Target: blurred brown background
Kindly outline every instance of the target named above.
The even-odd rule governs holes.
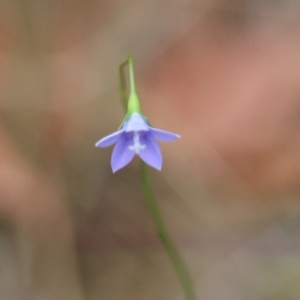
[[[153,300],[182,299],[182,292],[172,267],[155,233],[152,222],[144,206],[139,184],[138,159],[113,176],[110,167],[111,149],[102,150],[94,148],[95,142],[118,127],[123,117],[118,85],[118,65],[133,51],[138,89],[144,112],[154,126],[179,133],[183,138],[171,144],[162,144],[164,159],[163,172],[151,172],[154,190],[168,226],[192,273],[200,300],[238,300],[243,299],[296,300],[300,298],[300,133],[300,4],[292,0],[265,1],[229,0],[220,1],[171,0],[149,1],[117,0],[0,0],[0,279],[0,300],[28,299],[41,300],[89,300],[98,299]]]

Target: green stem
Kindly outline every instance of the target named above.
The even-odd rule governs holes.
[[[141,162],[141,180],[145,203],[147,208],[149,211],[155,225],[157,234],[162,242],[173,265],[177,274],[185,294],[186,300],[196,300],[196,294],[193,282],[186,265],[167,230],[163,220],[162,215],[155,201],[151,186],[148,167],[144,162]],[[137,111],[141,111],[137,97],[135,98],[131,95],[136,95],[132,60],[132,56],[130,53],[127,60],[121,64],[119,69],[120,79],[120,92],[122,101],[124,108],[127,113],[131,112],[132,106]],[[126,78],[124,70],[127,65],[129,66],[130,92],[128,103],[127,104],[126,89]]]
[[[130,52],[128,55],[128,59],[129,75],[130,89],[130,93],[136,93],[135,82],[134,71],[133,66],[133,62],[132,55]]]
[[[155,201],[151,187],[149,175],[149,170],[147,166],[144,162],[141,162],[141,177],[145,203],[151,215],[155,225],[157,234],[161,240],[174,267],[176,271],[180,281],[185,294],[186,300],[196,300],[196,294],[193,282],[186,265],[167,230],[163,220],[162,215]]]
[[[121,93],[122,102],[124,107],[127,112],[127,115],[132,114],[130,113],[136,112],[141,113],[140,105],[135,86],[134,70],[133,67],[132,55],[131,52],[128,56],[127,60],[120,65],[119,70],[120,77]],[[130,90],[128,101],[127,102],[126,93],[126,78],[124,68],[128,65],[129,70],[129,74]]]
[[[128,59],[119,66],[119,70],[120,86],[120,93],[122,104],[126,112],[127,108],[127,104],[126,87],[126,81],[125,68],[128,64]]]

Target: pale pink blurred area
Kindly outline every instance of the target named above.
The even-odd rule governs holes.
[[[153,190],[168,227],[189,267],[201,300],[299,299],[300,197],[300,135],[300,7],[296,1],[221,1],[169,0],[158,1],[90,0],[63,1],[49,0],[2,0],[0,4],[0,280],[0,299],[11,300],[27,299],[48,300],[72,299],[76,300],[95,299],[124,300],[183,299],[180,285],[170,262],[156,234],[153,223],[144,205],[140,186],[138,158],[117,174],[112,174],[110,164],[111,149],[98,149],[94,147],[96,141],[117,129],[125,116],[120,99],[118,68],[129,52],[133,53],[137,87],[143,111],[153,126],[181,134],[181,140],[161,144],[164,160],[162,173],[151,171]]]
[[[299,184],[299,101],[300,71],[298,67],[300,60],[300,47],[299,24],[293,27],[285,22],[277,22],[273,19],[264,21],[259,27],[250,28],[244,24],[227,24],[214,19],[209,16],[207,20],[200,22],[186,35],[156,60],[152,65],[161,66],[151,73],[145,96],[145,108],[158,119],[164,119],[167,111],[167,120],[185,137],[181,142],[194,154],[189,157],[190,161],[185,160],[182,149],[177,149],[176,156],[183,159],[182,165],[196,168],[195,175],[203,170],[202,162],[196,163],[203,152],[207,159],[205,172],[212,170],[212,180],[222,181],[235,176],[253,185],[277,187]],[[220,158],[225,163],[217,165],[216,161]],[[212,156],[210,146],[219,157]],[[208,145],[206,152],[203,148],[203,143]],[[170,116],[177,116],[173,120]]]

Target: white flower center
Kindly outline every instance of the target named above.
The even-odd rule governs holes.
[[[146,145],[141,144],[140,141],[140,137],[138,132],[136,131],[134,132],[133,143],[134,141],[133,145],[131,145],[130,144],[129,149],[133,151],[137,154],[139,154],[140,150],[144,150],[146,147]]]

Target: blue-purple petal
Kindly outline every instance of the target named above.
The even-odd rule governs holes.
[[[131,138],[127,138],[126,136],[122,136],[114,147],[111,159],[111,165],[113,172],[114,173],[128,164],[133,158],[135,154],[135,152],[130,150],[129,146],[132,140]]]
[[[120,130],[118,131],[113,133],[105,137],[98,141],[95,145],[97,147],[107,147],[112,145],[116,143],[120,139],[121,135],[122,134],[124,130]]]
[[[141,139],[141,143],[145,145],[145,149],[141,150],[139,153],[140,158],[149,165],[154,168],[161,170],[162,164],[162,154],[160,149],[158,145],[151,135],[147,134],[146,136]]]
[[[140,114],[136,112],[135,112],[131,114],[130,118],[126,121],[124,122],[123,127],[126,132],[143,131],[149,131],[149,126],[147,122],[144,117]]]
[[[150,130],[154,137],[155,138],[159,140],[167,142],[168,141],[172,141],[176,139],[180,138],[180,136],[176,134],[166,131],[151,127],[150,126]]]

